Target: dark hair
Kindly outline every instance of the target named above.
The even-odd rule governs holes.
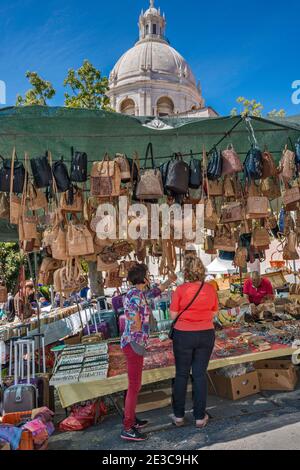
[[[148,267],[144,264],[136,264],[138,265],[132,267],[129,271],[128,274],[127,279],[131,284],[135,285],[140,284],[144,284],[146,275],[148,270]]]

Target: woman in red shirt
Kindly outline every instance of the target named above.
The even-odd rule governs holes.
[[[176,375],[173,385],[173,408],[174,414],[173,423],[178,426],[184,425],[185,403],[188,378],[192,367],[193,387],[194,415],[197,427],[204,427],[208,421],[208,416],[206,412],[207,387],[206,376],[207,367],[214,347],[215,335],[213,323],[213,317],[218,308],[218,300],[215,288],[211,285],[204,282],[205,276],[205,269],[201,260],[194,255],[185,256],[184,265],[184,271],[185,283],[177,288],[173,295],[170,310],[171,316],[174,321],[178,316],[174,329],[173,347],[176,369]]]

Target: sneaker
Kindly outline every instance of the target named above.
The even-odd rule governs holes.
[[[132,441],[143,441],[147,439],[147,435],[140,432],[134,427],[129,430],[126,431],[125,429],[122,431],[121,436],[122,439]]]
[[[136,419],[135,426],[138,430],[147,426],[149,422],[148,420],[141,420],[137,418]]]

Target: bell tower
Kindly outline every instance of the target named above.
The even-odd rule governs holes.
[[[161,15],[160,8],[154,8],[154,0],[150,0],[150,7],[146,12],[142,11],[139,18],[139,26],[140,36],[139,34],[140,41],[152,40],[156,40],[165,41],[165,37],[166,21],[165,14]]]

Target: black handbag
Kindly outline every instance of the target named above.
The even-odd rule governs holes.
[[[189,188],[193,189],[197,189],[201,186],[202,182],[202,173],[201,164],[200,160],[195,160],[192,154],[189,166]]]
[[[62,158],[61,160],[54,162],[52,166],[52,170],[53,174],[56,184],[58,192],[65,192],[69,189],[71,185],[71,181],[68,172],[68,170]]]
[[[246,179],[249,180],[255,179],[259,179],[262,177],[263,171],[263,159],[261,151],[256,147],[252,145],[246,156],[244,163],[244,174]]]
[[[222,175],[222,167],[223,161],[221,153],[216,149],[218,148],[214,148],[212,155],[209,160],[207,168],[207,178],[210,180],[214,180],[219,179]]]
[[[174,154],[174,157],[169,163],[166,179],[165,187],[167,191],[170,191],[175,194],[186,194],[188,190],[189,184],[189,165],[182,160],[182,155],[177,153],[178,154]]]
[[[25,176],[25,169],[23,163],[15,159],[13,166],[13,187],[12,191],[15,193],[22,193],[24,188]],[[11,176],[12,160],[8,159],[4,159],[1,155],[0,157],[3,161],[3,164],[0,170],[0,191],[10,193],[10,182]]]
[[[162,177],[162,179],[164,191],[165,196],[166,195],[171,196],[171,191],[167,190],[166,185],[167,177],[170,161],[168,161],[164,163],[159,167]]]
[[[296,143],[295,146],[295,161],[298,166],[300,165],[300,138],[299,138]]]
[[[72,146],[71,151],[71,162],[70,177],[71,181],[76,182],[80,182],[82,183],[87,181],[87,168],[88,158],[86,153],[84,152],[80,152],[78,151],[74,152],[74,148]]]
[[[137,182],[138,178],[138,168],[136,163],[135,160],[131,159],[132,158],[127,158],[128,162],[129,162],[130,172],[130,173],[132,177],[132,181],[133,183]]]
[[[185,311],[189,309],[196,299],[200,293],[205,284],[203,281],[199,288],[192,300],[190,302],[184,309],[176,318],[172,323],[168,334],[169,339],[173,340],[174,336],[174,332],[175,326],[180,317]]]
[[[52,185],[52,172],[51,167],[48,160],[48,153],[44,156],[35,158],[30,160],[34,182],[35,188],[45,188]]]

